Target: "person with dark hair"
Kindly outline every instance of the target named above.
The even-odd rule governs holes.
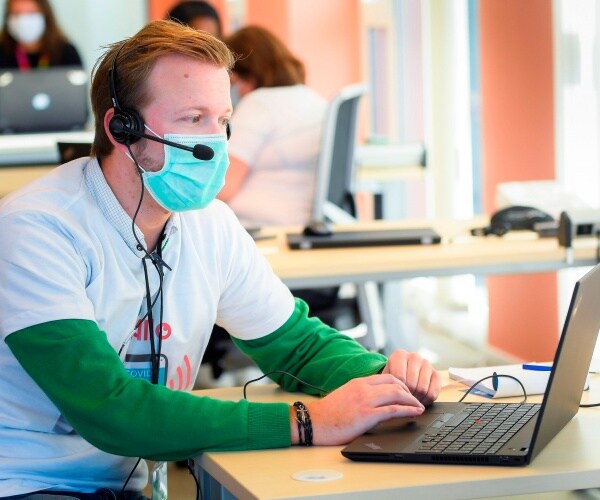
[[[228,164],[227,135],[232,111],[229,72],[234,59],[224,43],[208,33],[166,20],[152,21],[131,37],[110,46],[94,67],[90,94],[96,127],[91,156],[72,160],[0,201],[0,241],[11,242],[0,248],[0,497],[23,500],[56,497],[86,499],[138,499],[148,479],[147,459],[159,462],[156,471],[166,470],[164,461],[186,460],[208,450],[238,450],[344,444],[389,418],[419,415],[438,396],[442,377],[419,354],[398,350],[388,356],[373,352],[309,315],[306,304],[294,298],[225,203],[214,199],[224,182]],[[302,404],[225,401],[190,394],[214,323],[224,326],[244,353],[285,390],[321,395]],[[152,484],[160,483],[160,471]]]
[[[18,68],[23,71],[54,66],[82,66],[82,62],[78,51],[68,40],[58,25],[48,0],[7,0],[5,8],[3,25],[0,34],[0,68]]]
[[[246,226],[277,225],[306,225],[310,218],[323,121],[327,106],[327,100],[305,84],[305,66],[276,36],[262,27],[246,26],[223,39],[236,57],[231,76],[231,85],[240,98],[235,108],[231,122],[233,134],[229,144],[230,163],[225,186],[218,197],[229,205]]]
[[[222,36],[222,26],[219,14],[215,8],[208,2],[201,0],[186,0],[175,5],[168,13],[166,18],[188,25],[192,28],[205,31],[219,38]]]

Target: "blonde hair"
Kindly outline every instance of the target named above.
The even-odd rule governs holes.
[[[111,45],[101,58],[96,63],[92,72],[91,103],[95,121],[95,136],[91,153],[101,158],[109,154],[114,149],[104,128],[104,117],[109,108],[113,107],[109,87],[109,71],[114,67],[113,76],[120,107],[124,109],[139,110],[147,104],[150,98],[149,88],[145,83],[157,60],[165,55],[177,54],[186,56],[230,70],[234,61],[233,56],[225,44],[210,34],[190,28],[179,23],[168,20],[158,20],[149,23],[137,33],[128,39]]]

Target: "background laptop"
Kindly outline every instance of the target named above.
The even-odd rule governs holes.
[[[87,75],[81,68],[69,67],[57,67],[23,72],[16,70],[0,70],[0,133],[16,133],[73,130],[84,129],[88,116]]]
[[[420,228],[393,229],[377,230],[347,231],[338,231],[328,235],[308,235],[296,233],[287,234],[287,242],[291,249],[331,248],[375,246],[400,245],[411,245],[434,244],[440,243],[441,237],[432,228],[426,227]]]
[[[480,465],[521,465],[529,463],[573,417],[577,413],[600,326],[600,311],[597,306],[600,295],[600,265],[597,265],[576,283],[558,347],[544,398],[541,405],[513,405],[495,406],[503,403],[486,403],[499,409],[516,406],[526,412],[538,411],[519,431],[511,435],[511,424],[506,424],[487,442],[492,450],[485,451],[481,448],[469,450],[470,444],[464,450],[465,444],[473,440],[473,434],[452,446],[448,443],[438,447],[439,436],[448,436],[461,426],[475,428],[481,424],[468,412],[467,418],[461,421],[463,411],[467,411],[480,403],[435,403],[422,415],[415,418],[395,419],[378,426],[369,433],[359,437],[341,451],[344,456],[353,460],[364,461],[411,462]],[[502,440],[501,444],[494,440],[499,436]]]

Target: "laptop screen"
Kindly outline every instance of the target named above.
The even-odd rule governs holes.
[[[600,327],[600,317],[598,313],[597,301],[600,294],[600,265],[597,265],[576,282],[554,361],[554,368],[550,376],[542,408],[534,434],[535,445],[531,459],[535,456],[578,411],[581,398],[581,393],[584,386]]]
[[[23,72],[16,70],[0,70],[0,133],[8,134],[32,132],[79,130],[85,127],[88,116],[87,75],[80,67],[57,67]]]

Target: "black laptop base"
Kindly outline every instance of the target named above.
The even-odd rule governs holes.
[[[358,438],[342,450],[342,455],[354,461],[444,464],[521,466],[530,463],[529,447],[531,436],[541,404],[466,403],[448,402],[436,402],[427,409],[426,413],[416,419],[410,417],[390,420],[377,426],[368,433]],[[491,430],[479,437],[479,446],[490,440],[485,451],[479,452],[475,449],[467,450],[463,444],[468,445],[478,440],[477,435],[483,425],[467,423],[469,419],[473,421],[477,406],[496,409],[500,412],[504,409],[528,410],[531,414],[519,430],[509,433],[501,428],[496,430],[499,434],[496,438]],[[458,453],[453,453],[450,449],[434,452],[443,441],[448,441],[448,446],[463,449]],[[513,425],[505,420],[504,426],[509,428]],[[462,434],[457,440],[455,434]],[[498,450],[491,450],[495,445]],[[423,448],[429,446],[429,450]],[[393,450],[405,450],[399,452]]]
[[[437,244],[441,242],[441,236],[431,228],[425,227],[420,228],[352,231],[338,231],[328,235],[309,235],[294,233],[287,234],[287,242],[291,249],[316,249],[375,246],[410,245],[422,245]]]

